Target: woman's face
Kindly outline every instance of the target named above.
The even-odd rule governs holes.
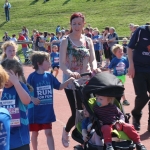
[[[5,51],[7,59],[13,59],[16,54],[16,52],[15,47],[11,46],[8,46]]]
[[[82,18],[80,17],[76,18],[74,18],[71,23],[71,27],[73,32],[76,33],[80,33],[81,35],[82,31],[82,30],[84,26],[84,22]]]

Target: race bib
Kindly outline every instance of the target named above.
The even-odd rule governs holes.
[[[21,125],[20,122],[20,112],[18,107],[15,107],[15,100],[1,100],[0,103],[1,107],[6,108],[9,112],[11,116],[11,127],[17,127]]]
[[[55,57],[54,59],[54,63],[58,63],[59,61],[59,57]]]

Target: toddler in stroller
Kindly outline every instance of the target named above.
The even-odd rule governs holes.
[[[121,96],[123,95],[124,89],[121,82],[114,75],[103,72],[104,73],[99,73],[92,77],[87,84],[83,87],[82,92],[84,100],[84,104],[89,113],[92,114],[93,117],[95,121],[95,126],[92,126],[96,129],[97,134],[104,138],[105,147],[102,149],[111,150],[131,150],[135,149],[135,143],[136,145],[136,149],[139,150],[146,150],[145,146],[141,144],[140,138],[133,126],[126,123],[124,123],[129,121],[129,118],[125,115],[122,107],[120,103]],[[118,140],[112,142],[112,133],[118,136]],[[111,103],[109,103],[114,101],[114,97],[115,98],[115,102],[114,103],[119,107],[118,109],[115,105]],[[94,98],[90,98],[91,96],[92,94]],[[96,94],[96,99],[95,97]],[[88,149],[91,150],[93,149]]]

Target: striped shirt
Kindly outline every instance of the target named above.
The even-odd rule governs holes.
[[[105,124],[109,125],[112,124],[118,120],[125,120],[124,116],[120,109],[118,109],[115,105],[109,104],[106,106],[100,107],[97,105],[95,105],[93,109],[99,120],[101,120],[103,123],[103,125],[107,125]]]

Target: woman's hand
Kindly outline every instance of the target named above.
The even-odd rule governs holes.
[[[70,77],[72,77],[76,79],[77,79],[81,78],[80,74],[77,72],[72,72],[71,74],[70,72]]]

